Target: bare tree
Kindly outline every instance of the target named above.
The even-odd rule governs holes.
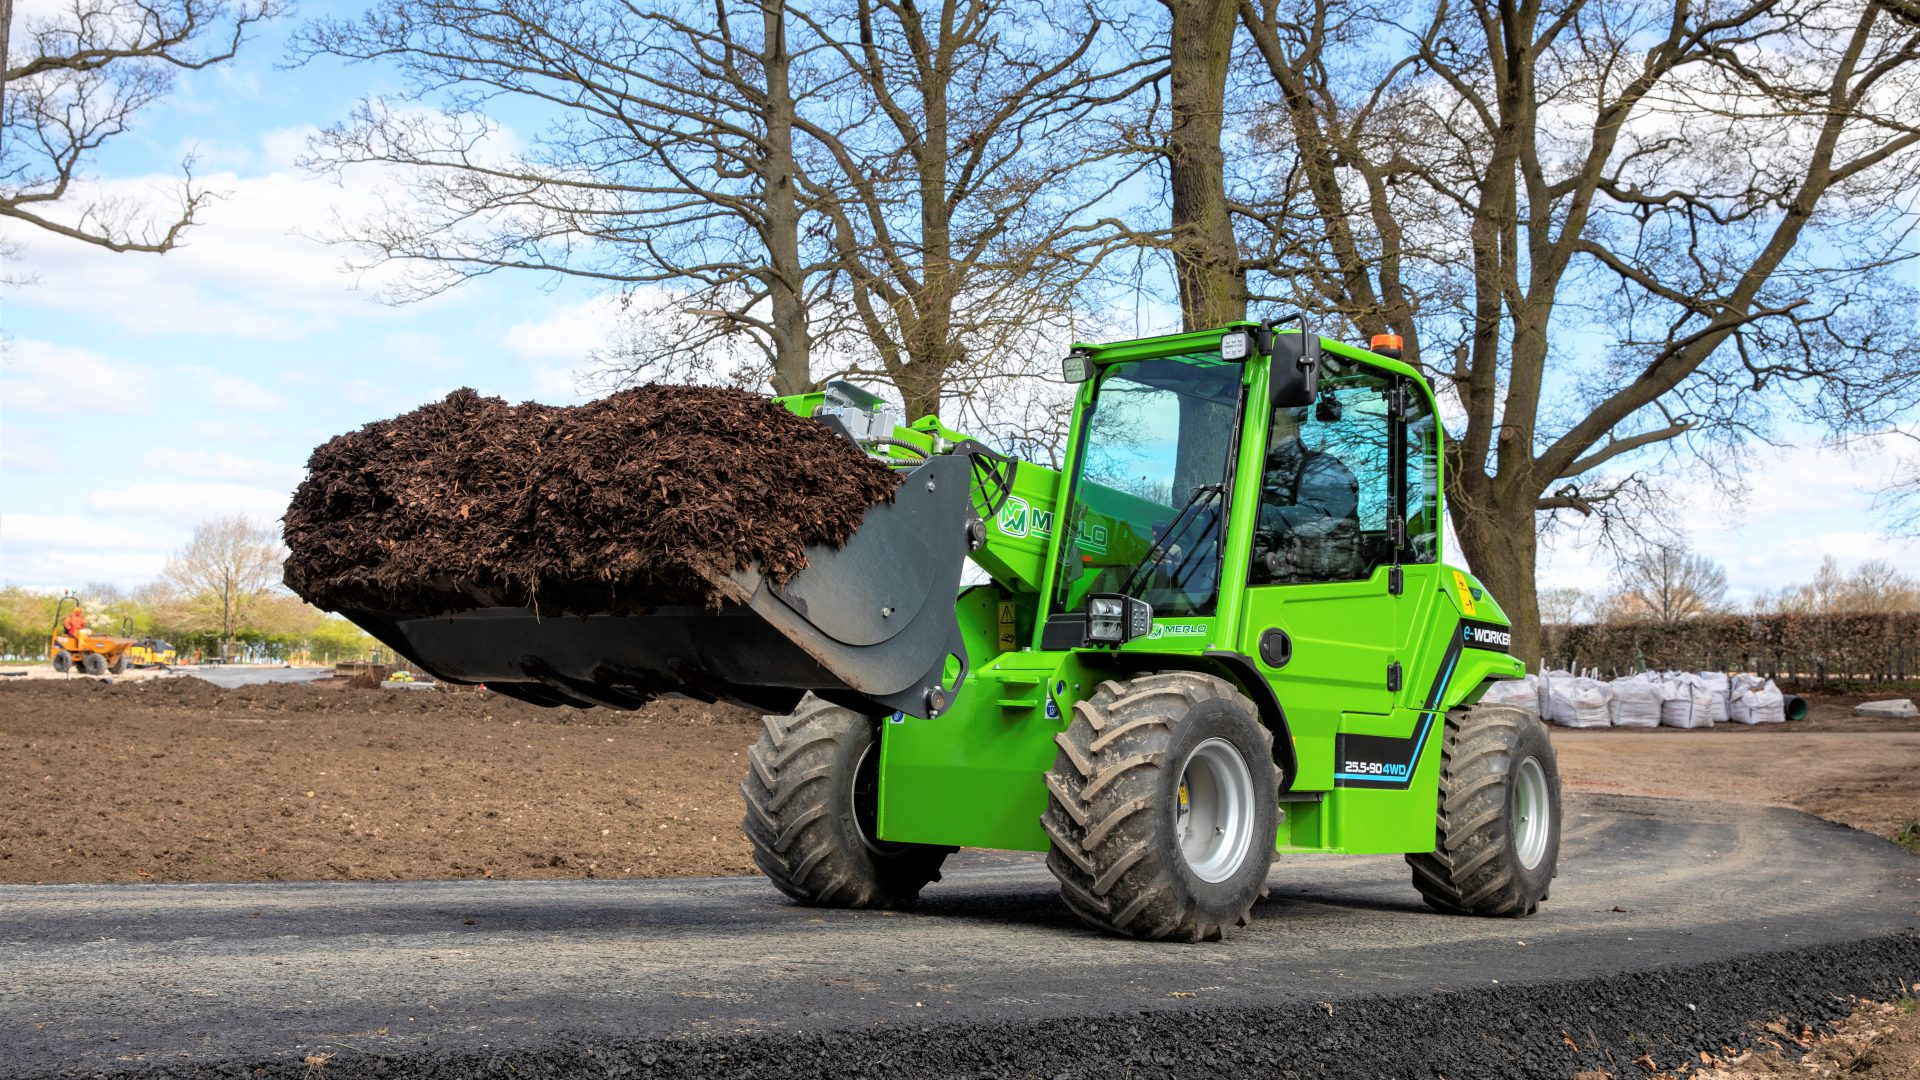
[[[219,628],[224,660],[250,608],[280,583],[285,552],[275,527],[258,525],[242,515],[212,518],[196,525],[190,542],[168,559],[162,570],[162,580],[183,595],[188,602],[208,605],[207,615]]]
[[[1105,24],[1091,14],[1028,0],[955,0],[925,12],[905,0],[832,0],[804,7],[782,0],[384,1],[358,20],[317,20],[300,34],[302,52],[398,63],[410,80],[402,103],[369,101],[315,142],[308,164],[324,171],[369,164],[398,166],[414,190],[412,203],[367,221],[345,222],[342,236],[374,262],[405,261],[420,270],[394,298],[409,300],[500,269],[532,269],[613,283],[644,317],[608,359],[615,379],[696,373],[743,341],[782,394],[809,388],[824,374],[858,370],[890,379],[915,415],[931,411],[974,352],[992,352],[1060,316],[1085,264],[1055,252],[1088,241],[1076,216],[1120,180],[1095,168],[1120,150],[1087,138],[1078,121],[1132,92],[1138,56],[1097,64]],[[531,103],[555,118],[524,152],[508,154],[489,143],[502,97]]]
[[[129,131],[138,112],[172,90],[177,73],[202,69],[233,59],[251,27],[283,10],[279,0],[69,0],[56,14],[28,20],[14,28],[14,0],[0,0],[0,209],[0,214],[48,233],[120,252],[164,252],[172,249],[213,195],[197,184],[187,161],[173,209],[154,212],[138,201],[114,196],[88,197],[78,190],[86,162],[108,141]]]
[[[1724,569],[1709,558],[1692,553],[1682,543],[1652,544],[1621,561],[1618,572],[1620,588],[1609,604],[1608,617],[1648,619],[1670,627],[1687,620],[1720,611],[1724,606],[1727,583]]]
[[[1559,586],[1540,589],[1539,596],[1542,625],[1567,625],[1578,621],[1591,610],[1593,599],[1586,590],[1569,586]]]
[[[364,165],[393,166],[412,200],[370,219],[343,222],[338,239],[361,250],[368,264],[400,261],[417,270],[389,298],[413,300],[502,269],[544,271],[613,285],[636,318],[632,333],[609,349],[621,374],[689,376],[742,344],[779,393],[809,389],[814,346],[833,332],[823,302],[833,274],[824,243],[804,232],[792,120],[806,97],[831,91],[832,77],[811,72],[807,49],[795,53],[785,0],[635,3],[618,0],[482,0],[384,0],[358,19],[317,19],[298,34],[297,53],[394,63],[408,80],[399,100],[371,99],[315,140],[305,164],[324,173]],[[552,119],[517,153],[494,145],[504,102],[527,105]]]
[[[943,393],[965,382],[979,357],[1031,352],[1040,331],[1072,327],[1077,288],[1096,261],[1074,257],[1082,248],[1104,249],[1103,226],[1084,219],[1131,174],[1102,168],[1128,148],[1098,137],[1089,120],[1157,79],[1164,67],[1156,56],[1127,53],[1108,61],[1107,23],[1091,10],[1028,0],[948,0],[924,10],[910,0],[844,0],[802,15],[850,76],[838,109],[797,119],[812,151],[806,174],[848,285],[847,299],[882,374],[900,390],[910,417],[937,413]]]
[[[1920,583],[1887,560],[1877,559],[1865,561],[1850,574],[1843,571],[1834,555],[1826,555],[1810,582],[1785,589],[1773,602],[1781,611],[1815,613],[1882,613],[1920,610]]]
[[[1464,417],[1447,462],[1451,517],[1467,556],[1516,621],[1516,655],[1532,655],[1539,613],[1534,582],[1540,514],[1605,515],[1649,487],[1646,463],[1667,450],[1706,450],[1765,434],[1770,410],[1802,406],[1809,418],[1839,428],[1881,425],[1920,390],[1920,366],[1891,327],[1908,322],[1915,292],[1897,272],[1916,250],[1905,198],[1920,180],[1920,24],[1873,0],[1752,0],[1725,5],[1636,5],[1616,0],[1402,5],[1304,0],[1242,0],[1239,16],[1275,94],[1253,129],[1267,147],[1264,185],[1233,191],[1253,294],[1330,316],[1362,333],[1400,332],[1410,361],[1427,363]]]

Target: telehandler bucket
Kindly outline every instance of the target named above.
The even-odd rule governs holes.
[[[968,461],[963,455],[934,457],[905,475],[893,501],[871,506],[844,548],[809,547],[806,567],[784,584],[775,583],[756,568],[698,571],[724,600],[719,607],[659,607],[633,614],[543,615],[522,607],[489,607],[448,613],[342,610],[342,614],[427,672],[450,683],[481,683],[499,692],[541,705],[601,705],[634,709],[652,697],[674,694],[774,712],[791,712],[806,691],[851,708],[931,717],[942,712],[967,663],[954,606],[967,545],[970,510]]]

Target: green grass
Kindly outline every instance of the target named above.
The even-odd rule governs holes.
[[[1920,818],[1914,818],[1907,821],[1894,838],[1896,842],[1910,851],[1920,854]]]

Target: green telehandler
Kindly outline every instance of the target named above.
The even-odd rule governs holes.
[[[719,607],[657,607],[643,613],[556,617],[500,606],[455,612],[350,610],[342,613],[440,680],[478,684],[537,704],[635,707],[663,693],[737,702],[770,714],[742,786],[755,860],[779,889],[804,904],[852,907],[909,907],[961,846],[1045,852],[1066,904],[1089,925],[1144,939],[1212,940],[1249,920],[1277,853],[1404,853],[1425,902],[1447,913],[1520,917],[1546,899],[1558,856],[1560,793],[1554,753],[1540,721],[1516,707],[1475,704],[1491,681],[1523,677],[1502,609],[1472,576],[1445,563],[1441,430],[1429,384],[1397,356],[1320,337],[1281,320],[1071,349],[1062,368],[1077,390],[1063,469],[1007,458],[929,417],[901,425],[880,398],[840,382],[781,402],[839,431],[903,474],[894,500],[871,507],[845,547],[809,549],[807,567],[782,584],[752,568],[711,574]],[[984,581],[961,587],[969,559]]]

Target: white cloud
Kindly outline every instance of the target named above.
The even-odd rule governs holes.
[[[621,320],[618,302],[612,298],[596,298],[556,307],[542,317],[517,323],[508,330],[504,342],[509,351],[526,359],[538,361],[556,361],[582,368],[590,362],[591,354],[615,341]]]
[[[1875,491],[1894,478],[1901,439],[1894,434],[1859,442],[1851,452],[1818,446],[1792,446],[1776,452],[1757,447],[1749,451],[1746,491],[1731,504],[1698,469],[1671,482],[1670,494],[1679,513],[1675,524],[1693,550],[1720,563],[1727,570],[1730,596],[1737,601],[1809,580],[1824,558],[1834,556],[1846,570],[1875,557],[1911,562],[1920,555],[1920,541],[1898,540],[1878,531],[1872,505]],[[1589,528],[1578,528],[1556,537],[1553,546],[1542,550],[1538,578],[1541,586],[1571,586],[1593,591],[1604,590],[1615,569],[1591,541]]]
[[[128,414],[148,411],[158,383],[153,371],[140,366],[116,361],[89,350],[34,340],[12,340],[0,354],[0,408],[62,416],[91,412]]]
[[[96,490],[88,495],[87,503],[90,510],[106,515],[145,518],[187,528],[203,520],[222,515],[243,514],[263,524],[277,521],[285,511],[290,499],[291,488],[271,488],[227,482],[197,482],[187,483],[157,482],[139,484],[117,489]]]
[[[157,577],[169,551],[183,541],[185,536],[166,529],[146,529],[103,523],[84,517],[8,513],[0,516],[0,561],[6,583],[44,589],[67,588],[89,581],[109,581],[128,586]]]
[[[105,581],[130,589],[158,578],[168,557],[168,551],[156,550],[116,553],[110,556],[86,548],[63,544],[30,551],[20,558],[9,550],[5,565],[5,583],[37,591],[63,591],[91,582]]]
[[[198,390],[212,403],[231,408],[248,411],[270,411],[282,408],[285,404],[285,398],[243,378],[202,366],[187,366],[180,370],[187,380],[182,387]]]
[[[95,551],[135,551],[155,547],[155,530],[122,525],[103,524],[93,519],[75,516],[28,514],[8,514],[0,520],[0,547],[11,549],[18,545],[52,545],[71,544]]]
[[[8,302],[111,320],[138,334],[176,333],[233,338],[285,339],[351,321],[395,320],[401,317],[392,308],[372,303],[369,294],[398,279],[401,270],[383,267],[357,275],[343,270],[344,251],[311,238],[332,234],[337,219],[355,220],[381,212],[385,182],[376,170],[358,170],[337,184],[293,169],[290,163],[309,129],[290,129],[264,134],[258,148],[218,145],[207,157],[229,168],[203,173],[195,182],[223,196],[209,205],[175,250],[161,256],[123,257],[92,246],[60,242],[16,224],[0,222],[0,237],[23,244],[17,272],[37,278],[37,285],[17,290]],[[124,199],[165,211],[179,178],[165,172],[99,181],[78,187],[62,204],[77,207],[101,199]]]
[[[568,403],[586,400],[594,395],[582,392],[578,371],[555,365],[538,365],[531,370],[529,375],[538,399],[550,403]]]
[[[372,351],[385,358],[397,363],[417,365],[440,371],[453,370],[461,365],[462,358],[448,352],[444,338],[429,334],[409,331],[384,335],[373,347]]]
[[[300,479],[303,471],[295,466],[224,453],[163,447],[147,450],[140,459],[144,475],[163,477],[171,480],[180,478],[217,480],[236,483],[284,484],[290,487]]]
[[[45,433],[9,424],[0,423],[0,471],[25,472],[48,472],[60,467],[58,458],[49,444],[49,438]],[[4,404],[4,398],[0,398],[0,404]]]
[[[267,426],[255,421],[207,420],[192,423],[187,429],[190,433],[201,438],[228,444],[240,442],[255,444],[267,441],[273,434]]]
[[[297,160],[304,155],[308,140],[322,130],[316,125],[303,125],[266,132],[260,139],[260,157],[265,164],[273,168],[287,170],[293,168]]]

